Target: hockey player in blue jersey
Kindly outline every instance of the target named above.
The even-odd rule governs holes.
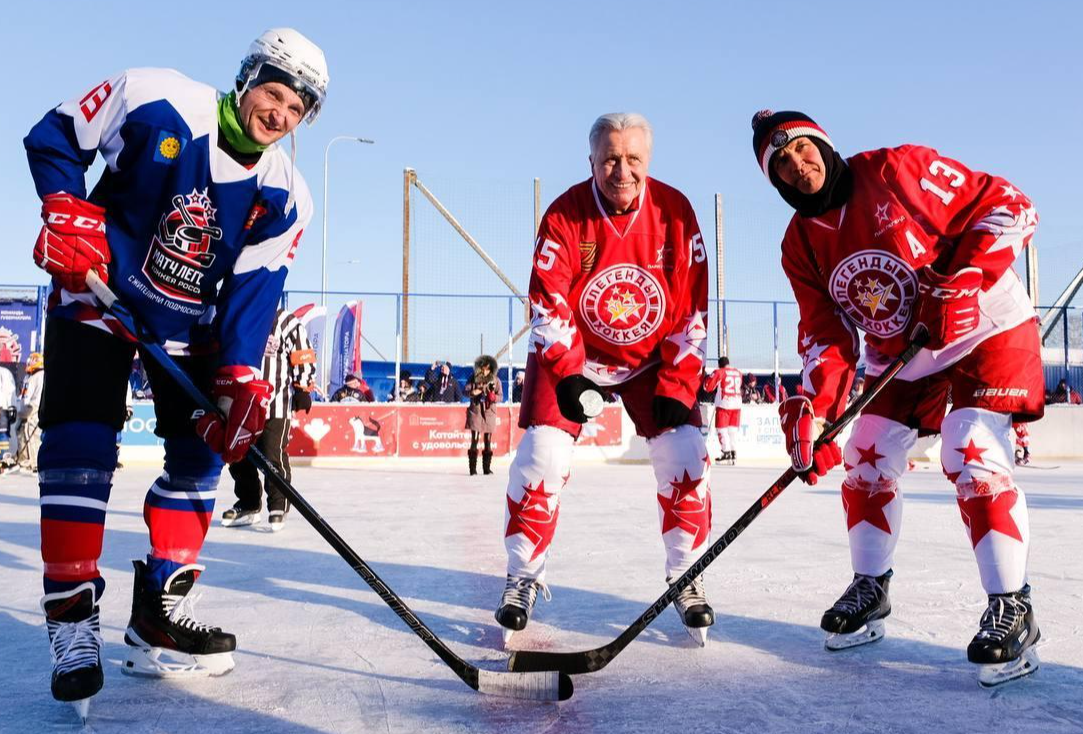
[[[169,69],[130,69],[48,112],[24,140],[45,223],[34,247],[34,261],[52,276],[45,341],[45,380],[41,411],[43,443],[38,457],[45,595],[42,600],[54,659],[51,691],[56,699],[74,702],[85,718],[89,698],[102,687],[98,608],[105,584],[98,568],[113,472],[117,462],[115,435],[124,423],[126,382],[139,342],[103,310],[84,282],[89,270],[104,278],[150,333],[139,336],[165,345],[196,383],[214,396],[226,419],[204,416],[194,421],[195,406],[151,359],[143,358],[153,387],[158,436],[164,440],[165,469],[146,495],[143,514],[150,534],[150,552],[135,564],[133,610],[124,638],[130,649],[124,672],[161,677],[221,675],[233,669],[234,636],[194,618],[188,593],[204,568],[196,563],[210,521],[223,462],[240,461],[261,431],[271,387],[258,372],[264,346],[298,241],[313,212],[310,194],[292,159],[276,144],[303,121],[314,122],[324,102],[329,77],[322,50],[295,30],[274,28],[253,41],[231,92],[225,95]],[[107,168],[89,195],[84,174],[99,152]]]

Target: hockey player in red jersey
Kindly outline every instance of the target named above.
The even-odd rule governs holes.
[[[1030,458],[1030,442],[1029,429],[1025,423],[1015,423],[1012,425],[1015,435],[1015,461],[1016,465],[1023,466],[1029,464]]]
[[[529,293],[532,315],[531,341],[519,425],[527,430],[511,466],[506,500],[505,545],[508,553],[507,584],[495,618],[505,629],[505,640],[526,625],[539,592],[548,595],[544,572],[559,513],[559,493],[569,479],[573,445],[588,418],[600,410],[600,392],[618,393],[639,434],[646,438],[655,475],[667,580],[679,576],[691,565],[710,536],[709,458],[694,405],[703,365],[708,281],[706,252],[692,207],[679,191],[647,176],[652,140],[649,122],[638,114],[616,113],[599,116],[589,133],[591,178],[570,188],[553,202],[542,220],[535,248]],[[714,617],[703,590],[702,579],[697,579],[674,602],[691,636],[702,644]]]
[[[1011,264],[1033,236],[1038,217],[1029,198],[1003,178],[972,170],[930,148],[912,145],[864,152],[843,160],[824,130],[803,113],[762,111],[753,118],[753,148],[762,171],[796,212],[782,241],[782,263],[800,307],[799,350],[804,360],[803,396],[788,399],[779,408],[792,463],[810,485],[841,460],[847,473],[841,489],[855,580],[821,620],[831,650],[880,639],[890,608],[888,589],[902,515],[902,494],[897,483],[907,466],[907,453],[919,436],[941,433],[943,471],[954,487],[989,603],[967,652],[969,661],[981,665],[980,682],[991,686],[1035,671],[1038,663],[1033,646],[1039,637],[1027,580],[1027,554],[1030,537],[1025,496],[1013,478],[1011,423],[1037,420],[1045,410],[1036,315]],[[858,330],[864,332],[867,373],[873,378],[902,350],[919,322],[930,330],[930,343],[858,417],[843,453],[832,442],[813,453],[812,444],[824,420],[834,420],[844,410],[859,351]]]
[[[742,372],[731,366],[728,357],[723,357],[718,360],[718,368],[706,378],[704,388],[708,393],[713,393],[715,409],[715,425],[721,450],[718,461],[727,461],[733,465],[736,459],[735,442],[740,423]]]

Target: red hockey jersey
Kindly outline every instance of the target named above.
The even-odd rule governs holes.
[[[742,404],[741,393],[742,373],[737,369],[731,366],[717,369],[706,378],[704,388],[707,392],[714,393],[714,405],[719,408],[726,409],[733,409],[740,408]]]
[[[803,386],[818,415],[833,421],[844,409],[859,350],[857,330],[865,332],[867,373],[875,377],[908,343],[920,269],[927,264],[947,275],[969,266],[981,268],[984,281],[979,295],[980,321],[977,330],[937,351],[923,350],[898,376],[911,381],[937,372],[961,359],[986,339],[1036,316],[1023,286],[1010,266],[1036,230],[1037,214],[1029,199],[1004,179],[972,170],[926,146],[904,146],[856,154],[847,160],[853,174],[853,192],[845,206],[813,219],[794,215],[782,242],[782,265],[792,285],[800,310],[798,349],[804,361]]]
[[[647,179],[636,210],[618,217],[608,217],[592,179],[573,186],[553,202],[540,223],[529,290],[532,318],[531,344],[540,365],[558,379],[580,372],[603,386],[622,383],[661,361],[656,393],[693,406],[705,355],[708,283],[707,256],[695,215],[689,201],[677,190],[657,180]]]

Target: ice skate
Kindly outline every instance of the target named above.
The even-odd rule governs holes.
[[[87,582],[72,590],[45,595],[41,600],[51,647],[53,666],[51,681],[51,693],[56,700],[71,703],[85,725],[88,715],[90,698],[99,692],[103,685],[103,672],[100,655],[102,640],[100,634],[99,609],[96,603],[96,590],[93,583]]]
[[[270,510],[268,514],[268,528],[273,534],[284,529],[287,512],[286,510]]]
[[[829,633],[825,640],[825,648],[830,651],[838,651],[879,641],[884,635],[884,620],[891,612],[888,588],[893,572],[889,569],[884,575],[877,577],[855,574],[853,582],[831,608],[825,612],[821,620],[821,628]]]
[[[165,678],[188,678],[223,675],[232,670],[235,665],[232,654],[236,647],[235,635],[222,632],[220,628],[204,624],[193,618],[193,607],[198,596],[188,596],[204,566],[192,564],[183,566],[169,577],[162,592],[146,588],[147,567],[143,561],[134,561],[135,573],[132,614],[124,639],[130,650],[122,671],[130,675]]]
[[[504,646],[509,644],[515,632],[525,629],[540,591],[546,601],[551,601],[551,594],[546,584],[538,580],[524,577],[515,577],[508,575],[500,606],[495,613],[495,618],[502,627]]]
[[[224,527],[238,527],[257,524],[261,521],[261,508],[257,507],[253,509],[244,507],[238,503],[223,513],[221,519],[221,525]]]
[[[967,648],[967,660],[981,666],[979,672],[979,684],[984,687],[993,687],[1037,672],[1040,663],[1035,645],[1041,637],[1030,599],[1030,587],[1027,585],[1017,592],[988,595],[989,604],[980,621],[980,629]]]
[[[706,598],[702,576],[696,578],[678,594],[673,603],[675,609],[680,617],[682,623],[692,640],[702,647],[706,645],[708,629],[714,624],[714,613]],[[671,579],[667,579],[667,584],[672,584]]]

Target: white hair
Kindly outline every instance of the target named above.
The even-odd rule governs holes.
[[[643,129],[645,135],[648,151],[651,152],[653,147],[653,132],[650,123],[643,115],[633,112],[623,112],[621,113],[609,113],[599,116],[592,125],[588,139],[592,156],[600,139],[604,133],[611,131],[620,131],[635,128]]]

